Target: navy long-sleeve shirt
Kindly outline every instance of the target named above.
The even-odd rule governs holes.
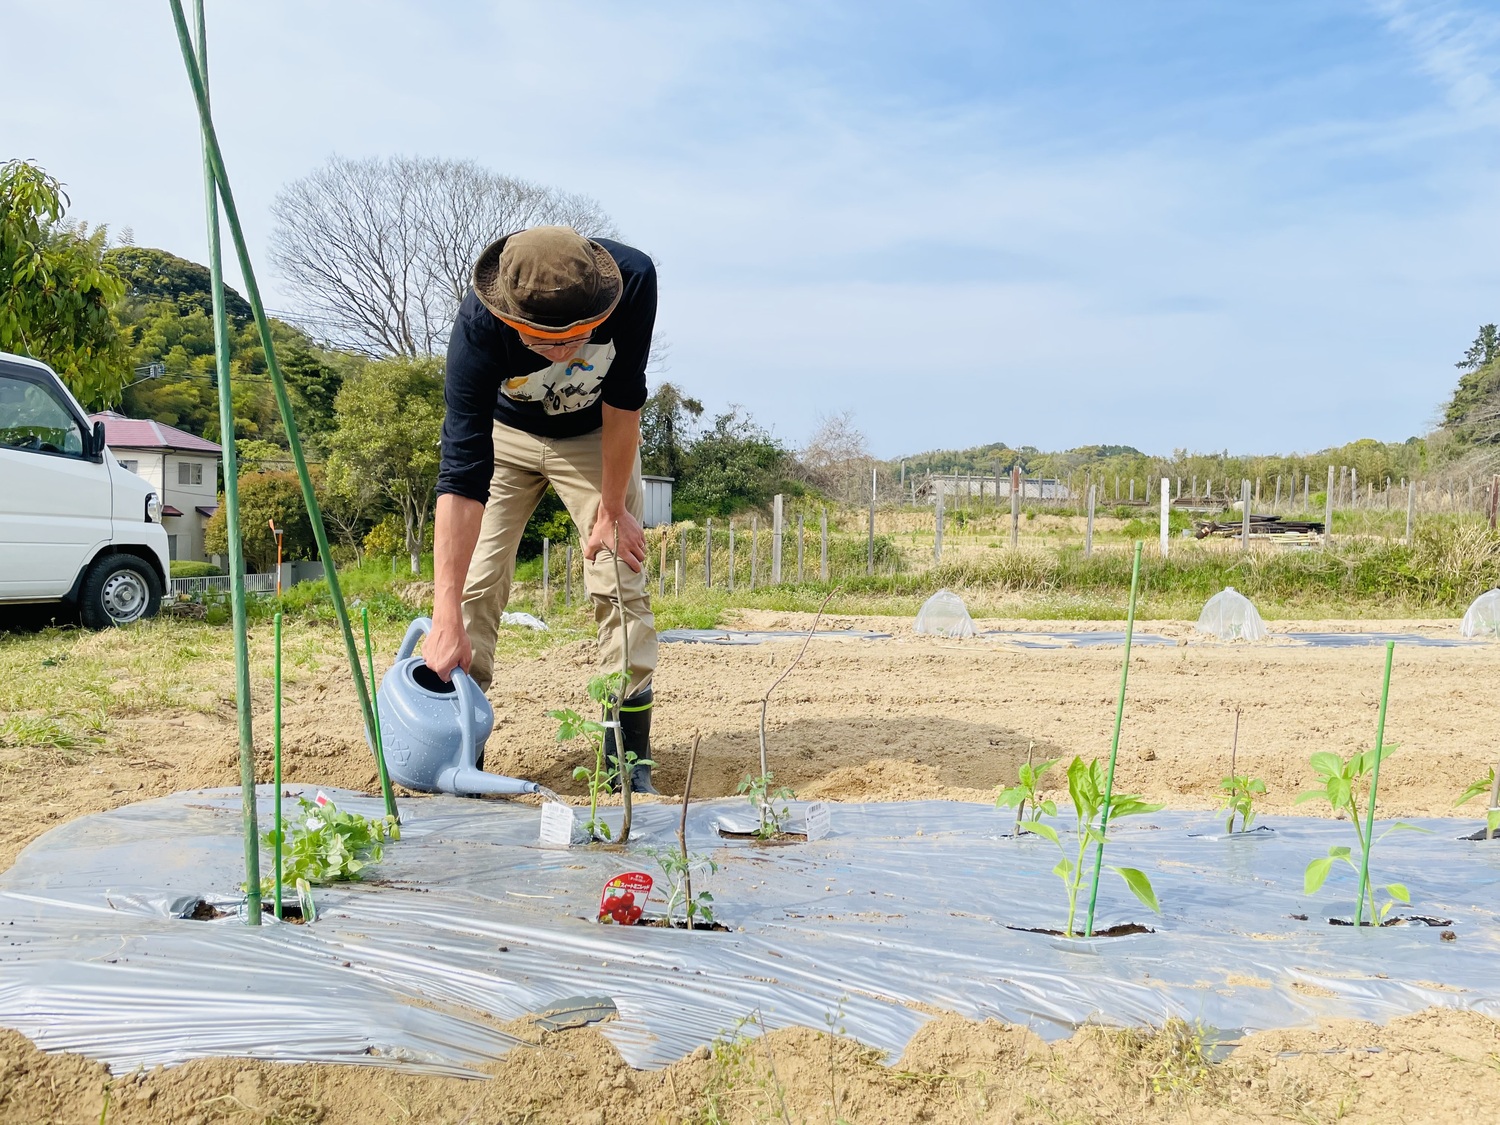
[[[602,404],[629,411],[641,409],[647,397],[645,371],[656,314],[657,292],[655,267],[647,254],[613,240],[596,239],[611,254],[621,271],[623,287],[620,302],[574,359],[553,364],[524,346],[516,331],[495,317],[470,290],[460,306],[447,351],[440,469],[436,491],[486,502],[494,469],[493,425],[495,421],[538,436],[554,438],[581,436],[602,427]]]

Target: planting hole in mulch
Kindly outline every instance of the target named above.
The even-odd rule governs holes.
[[[1134,923],[1124,923],[1096,930],[1089,937],[1094,938],[1122,937],[1140,934],[1150,934],[1157,931],[1149,927]],[[1049,936],[1083,938],[1082,934],[1068,935],[1059,930],[1044,928],[1033,928],[1008,925],[1006,928],[1020,932],[1041,934]]]
[[[1463,841],[1485,841],[1489,839],[1500,841],[1500,831],[1498,831],[1491,837],[1487,837],[1486,833],[1486,829],[1482,828],[1473,833],[1457,838]]]
[[[1405,924],[1418,925],[1424,925],[1435,928],[1445,928],[1453,925],[1452,920],[1420,915],[1396,916],[1378,924],[1381,928]],[[1342,918],[1328,918],[1328,924],[1335,926],[1354,927],[1353,919]],[[1364,922],[1363,927],[1374,927],[1378,923],[1370,922]]]
[[[783,846],[802,843],[806,842],[806,833],[800,832],[782,831],[771,837],[763,837],[752,831],[737,831],[727,829],[721,826],[717,828],[719,836],[725,839],[737,839],[750,840],[762,846]]]
[[[643,916],[633,923],[619,923],[610,918],[607,922],[601,919],[602,924],[614,926],[657,928],[669,928],[667,918],[660,916]],[[729,926],[716,922],[709,924],[700,921],[693,924],[693,932],[717,932],[724,933],[731,932]],[[670,924],[670,928],[682,931],[688,930],[686,921],[676,917]]]
[[[222,910],[202,898],[193,903],[191,908],[178,916],[182,920],[211,921],[236,916],[239,912],[231,910]],[[281,921],[296,924],[305,924],[300,905],[283,901],[282,916]],[[263,900],[261,908],[263,915],[274,916],[274,904]]]

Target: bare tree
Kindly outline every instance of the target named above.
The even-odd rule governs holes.
[[[855,427],[852,412],[822,416],[817,429],[799,453],[798,459],[809,482],[842,502],[854,503],[868,499],[870,471],[875,461],[868,448],[868,441],[864,433]]]
[[[589,236],[614,237],[615,227],[597,200],[495,173],[472,162],[416,157],[352,160],[335,156],[318,170],[287,185],[274,200],[271,255],[305,315],[332,342],[374,355],[430,355],[442,352],[458,306],[468,288],[473,261],[486,244],[504,234],[538,224],[566,224]]]

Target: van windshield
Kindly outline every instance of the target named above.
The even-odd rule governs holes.
[[[48,387],[29,376],[0,370],[0,446],[49,453],[82,456],[84,449],[83,433],[73,415]]]

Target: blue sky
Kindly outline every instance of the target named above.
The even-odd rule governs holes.
[[[795,445],[827,414],[850,410],[882,456],[999,440],[1048,448],[1118,442],[1149,449],[1309,450],[1362,437],[1399,440],[1429,428],[1478,324],[1500,318],[1500,6],[1417,0],[941,2],[505,3],[209,3],[211,62],[217,123],[268,301],[287,306],[264,250],[274,192],[329,157],[406,153],[460,158],[600,198],[629,240],[658,258],[669,377],[717,408],[737,402]],[[34,46],[7,56],[7,96],[0,104],[0,154],[36,158],[69,184],[76,217],[132,230],[137,243],[204,257],[195,119],[165,2],[0,0],[7,40]]]

